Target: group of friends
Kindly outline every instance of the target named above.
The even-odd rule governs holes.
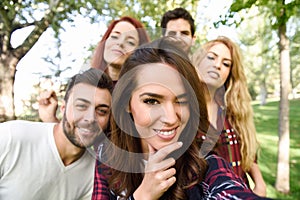
[[[266,199],[266,186],[257,163],[258,142],[256,136],[250,97],[248,90],[241,53],[237,45],[227,37],[219,37],[206,43],[192,54],[191,48],[195,42],[195,23],[190,13],[182,7],[165,12],[161,20],[162,38],[151,41],[144,26],[139,20],[126,16],[112,22],[95,49],[90,69],[77,74],[70,79],[60,110],[63,119],[57,117],[58,100],[54,91],[43,92],[39,101],[39,116],[43,122],[33,122],[17,120],[0,123],[0,200],[29,199],[73,200],[86,199],[102,200],[115,199],[179,199]],[[248,178],[252,179],[254,186],[250,188]]]

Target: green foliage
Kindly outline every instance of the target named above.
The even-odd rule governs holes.
[[[290,100],[290,113],[289,115],[290,123],[290,181],[291,189],[289,194],[285,195],[277,192],[274,186],[275,184],[277,164],[278,138],[278,116],[279,102],[270,100],[266,105],[262,106],[256,104],[253,106],[255,115],[255,122],[261,149],[258,162],[263,175],[265,181],[267,185],[267,196],[271,198],[280,199],[300,199],[300,176],[299,172],[300,164],[300,142],[299,144],[300,138],[299,132],[300,126],[300,99]]]

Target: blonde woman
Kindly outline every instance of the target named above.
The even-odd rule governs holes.
[[[246,173],[250,175],[255,185],[252,191],[261,196],[266,196],[266,186],[256,161],[257,157],[258,141],[257,143],[256,132],[253,120],[253,113],[251,105],[251,98],[249,94],[240,51],[237,45],[228,38],[224,37],[219,37],[208,42],[195,52],[192,58],[192,62],[197,69],[200,77],[207,85],[209,92],[206,97],[209,119],[211,126],[211,132],[217,133],[217,140],[213,152],[229,161],[234,170],[234,172],[244,179],[245,182],[249,185]],[[198,138],[206,139],[205,135],[198,134]]]

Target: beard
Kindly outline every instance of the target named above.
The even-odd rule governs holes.
[[[91,123],[77,123],[73,122],[73,123],[67,121],[66,114],[65,112],[62,121],[63,127],[63,131],[65,135],[72,144],[79,148],[80,148],[84,149],[93,145],[97,138],[102,132],[102,131],[99,127],[99,126],[95,121]],[[93,134],[85,135],[81,135],[80,133],[80,129],[82,129],[87,130]]]

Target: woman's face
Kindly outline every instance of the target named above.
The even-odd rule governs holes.
[[[114,65],[119,65],[121,66],[133,50],[135,50],[139,45],[139,37],[138,32],[134,26],[130,23],[125,21],[120,21],[122,22],[117,23],[113,29],[111,33],[105,43],[104,52],[104,60],[108,63]]]
[[[167,145],[176,142],[186,125],[190,116],[187,94],[179,74],[178,71],[168,65],[160,63],[151,63],[143,66],[137,77],[137,88],[133,91],[130,102],[129,111],[132,115],[136,128],[142,140],[144,153],[156,151]]]
[[[224,84],[228,77],[232,66],[232,59],[230,51],[227,46],[222,43],[217,43],[209,49],[206,55],[203,59],[198,66],[198,70],[201,77],[200,78],[207,84],[209,88],[213,89],[217,89],[224,85]]]

